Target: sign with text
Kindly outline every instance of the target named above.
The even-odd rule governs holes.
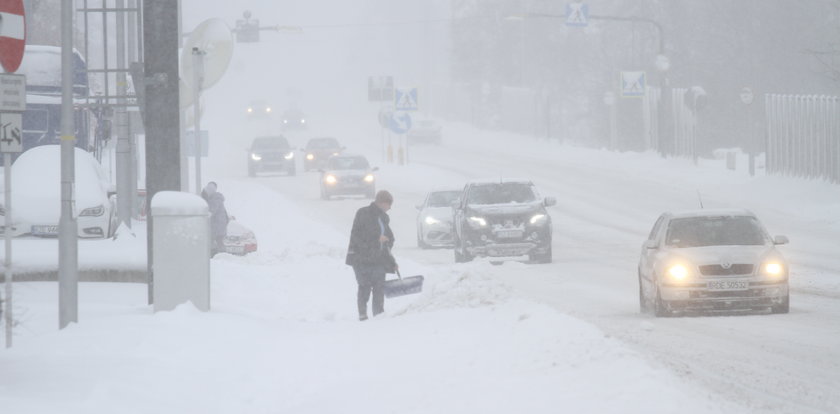
[[[0,74],[0,111],[24,112],[26,108],[26,90],[25,92],[26,83],[24,75]]]

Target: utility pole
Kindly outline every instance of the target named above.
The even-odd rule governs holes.
[[[59,328],[63,330],[70,322],[78,322],[78,224],[74,216],[75,148],[73,94],[74,76],[73,53],[73,1],[61,1],[62,82],[61,133],[60,149],[61,153],[61,212],[59,224]]]
[[[193,66],[193,71],[194,83],[193,87],[194,99],[193,105],[194,109],[194,118],[193,122],[194,138],[195,143],[194,147],[195,165],[195,190],[196,194],[200,194],[202,189],[201,178],[201,136],[200,119],[201,115],[200,108],[200,101],[201,91],[204,81],[204,59],[206,52],[196,47],[192,48]]]
[[[179,45],[178,21],[179,0],[144,0],[143,5],[143,18],[145,93],[146,166],[146,179],[147,199],[149,204],[158,191],[181,191],[180,142],[178,43]],[[154,303],[153,292],[154,275],[153,270],[153,219],[151,215],[147,221],[148,299],[149,304]]]
[[[125,0],[116,0],[117,11],[116,16],[116,62],[117,68],[116,79],[118,100],[115,114],[117,130],[116,162],[117,174],[117,197],[119,222],[131,228],[132,204],[133,194],[131,194],[132,167],[131,156],[131,141],[125,97],[127,93],[126,58],[126,45],[125,4]]]

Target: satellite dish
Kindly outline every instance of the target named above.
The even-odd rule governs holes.
[[[193,85],[193,59],[192,52],[195,47],[204,52],[204,78],[202,89],[210,88],[221,78],[228,68],[232,56],[234,43],[230,28],[219,18],[204,20],[189,36],[183,47],[181,55],[181,106],[190,106],[193,97],[183,99],[191,94]]]

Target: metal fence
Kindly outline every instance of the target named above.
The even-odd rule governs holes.
[[[840,96],[766,94],[765,98],[766,124],[766,165],[767,173],[805,178],[822,178],[840,184]]]

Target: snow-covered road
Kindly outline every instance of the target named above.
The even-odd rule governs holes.
[[[755,412],[830,412],[840,407],[840,324],[840,256],[837,242],[840,238],[840,190],[829,184],[768,177],[751,178],[742,173],[725,170],[720,163],[705,159],[696,167],[686,160],[663,159],[653,154],[620,154],[580,148],[509,134],[480,131],[458,124],[446,125],[444,145],[411,147],[409,165],[401,166],[381,162],[378,128],[364,123],[337,131],[323,131],[339,138],[353,153],[364,153],[380,168],[378,188],[393,191],[397,202],[390,213],[398,242],[395,250],[406,273],[414,262],[432,272],[461,267],[502,280],[514,288],[521,297],[550,305],[555,309],[593,323],[608,334],[632,346],[654,364],[664,366],[697,386],[697,392],[714,394],[743,405]],[[782,249],[791,262],[791,313],[786,315],[755,314],[727,316],[710,315],[663,319],[639,314],[636,271],[641,244],[657,216],[664,211],[698,207],[700,199],[705,207],[745,207],[754,211],[773,234],[786,234],[792,243]],[[521,177],[532,179],[544,194],[557,197],[558,205],[550,210],[554,221],[554,264],[532,265],[512,262],[496,267],[486,262],[455,264],[450,250],[421,250],[415,246],[415,206],[429,189],[460,188],[468,178]],[[318,198],[318,173],[307,173],[296,177],[262,176],[253,180],[298,203],[304,211],[340,232],[348,232],[354,211],[369,201],[351,198],[326,202]],[[298,145],[318,130],[292,136]],[[231,178],[223,186],[234,188],[242,178]],[[229,203],[236,206],[235,195]]]

